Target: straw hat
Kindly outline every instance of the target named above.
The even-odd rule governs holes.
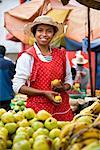
[[[76,1],[88,7],[100,10],[100,0],[78,0]]]
[[[55,33],[52,40],[51,39],[51,43],[56,40],[56,38],[60,37],[60,34],[61,36],[64,32],[64,25],[60,23],[58,23],[55,21],[50,17],[45,15],[40,15],[42,16],[38,16],[38,17],[33,20],[35,21],[25,24],[24,29],[24,33],[28,35],[30,38],[31,36],[33,40],[34,38],[34,37],[36,30],[36,26],[41,24],[45,24],[50,25],[54,27],[54,31]]]
[[[39,16],[36,18],[35,19],[32,23],[28,23],[25,27],[25,30],[29,30],[28,31],[33,33],[34,34],[36,30],[36,26],[41,24],[45,24],[50,25],[54,27],[55,33],[59,30],[58,23],[54,21],[51,17],[43,15]]]
[[[74,65],[79,64],[84,64],[88,63],[88,60],[86,59],[81,55],[76,55],[76,58],[74,58],[73,57],[72,62]]]

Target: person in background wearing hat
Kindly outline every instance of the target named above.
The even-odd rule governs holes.
[[[52,48],[50,45],[52,39],[57,33],[59,31],[58,24],[52,20],[53,19],[47,16],[38,16],[33,22],[30,28],[31,28],[32,33],[34,34],[35,40],[34,46],[28,49],[18,58],[16,68],[16,73],[13,80],[13,88],[16,94],[17,93],[27,94],[28,98],[26,103],[26,107],[28,108],[32,108],[36,113],[41,110],[45,110],[52,114],[55,119],[59,120],[72,120],[73,118],[73,113],[70,107],[69,102],[69,96],[67,93],[67,89],[68,91],[71,87],[73,83],[72,84],[72,79],[71,70],[68,58],[67,58],[65,49],[61,50],[57,48]],[[56,79],[60,79],[60,84],[53,87],[51,86],[51,82]],[[60,94],[62,98],[62,102],[59,103],[59,104],[55,102],[55,96]],[[27,81],[27,86],[26,84]]]
[[[76,68],[76,75],[74,81],[74,83],[79,83],[80,85],[80,90],[86,92],[88,83],[89,81],[89,69],[84,66],[84,64],[88,63],[88,60],[83,57],[84,56],[80,54],[76,54],[76,58],[74,58],[73,57],[72,62]]]

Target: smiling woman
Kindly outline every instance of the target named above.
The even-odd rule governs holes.
[[[65,49],[52,48],[50,44],[51,41],[58,31],[59,31],[58,24],[52,20],[53,19],[47,16],[40,16],[35,19],[31,25],[31,30],[34,35],[35,39],[35,42],[33,46],[25,51],[19,58],[17,62],[16,69],[16,73],[13,80],[13,88],[16,93],[28,94],[28,97],[26,105],[29,108],[31,108],[37,112],[41,110],[45,110],[52,114],[56,114],[53,116],[58,120],[72,120],[73,116],[72,110],[70,109],[69,100],[69,95],[67,94],[67,90],[71,89],[72,83],[72,79],[71,70],[68,58],[67,58]],[[53,87],[52,82],[52,81],[56,79],[60,80],[60,84]],[[55,101],[55,96],[57,96],[58,94],[59,98],[61,95],[61,100],[58,104],[58,101]],[[27,81],[27,86],[26,84]]]

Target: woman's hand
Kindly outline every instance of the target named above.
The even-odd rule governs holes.
[[[64,84],[63,84],[61,80],[59,80],[59,84],[53,85],[52,83],[51,86],[53,91],[61,93],[59,92],[61,92],[65,90]]]
[[[55,102],[55,96],[59,95],[59,93],[58,92],[50,91],[45,91],[44,93],[44,97],[45,96],[52,102],[56,105],[59,104]]]

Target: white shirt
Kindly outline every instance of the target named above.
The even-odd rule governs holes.
[[[34,57],[26,53],[24,53],[18,58],[16,68],[16,74],[14,75],[13,84],[13,89],[15,93],[18,93],[20,88],[21,88],[22,85],[25,85],[26,81],[28,82],[28,86],[30,85],[29,78],[32,71],[32,70],[34,63]],[[63,83],[67,83],[71,85],[71,87],[73,83],[72,78],[71,69],[69,61],[67,57],[67,54],[66,57],[66,73],[65,82]],[[43,56],[41,52],[37,46],[38,45],[34,44],[34,47],[36,51],[37,56],[38,56],[41,61],[47,62],[51,61],[52,57],[50,56]]]

